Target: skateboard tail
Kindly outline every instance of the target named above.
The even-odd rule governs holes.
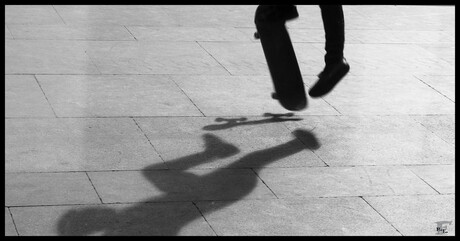
[[[307,107],[307,103],[306,99],[305,99],[300,102],[296,101],[295,102],[285,101],[279,101],[282,106],[286,109],[292,111],[300,111],[306,108]]]

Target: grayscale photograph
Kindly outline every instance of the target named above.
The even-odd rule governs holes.
[[[455,5],[153,5],[5,5],[5,236],[434,236],[455,236]]]

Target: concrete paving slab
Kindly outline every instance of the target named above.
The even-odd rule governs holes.
[[[268,113],[284,114],[289,112],[280,105],[278,101],[272,98],[270,94],[274,92],[273,84],[270,76],[191,76],[173,75],[171,77],[200,110],[207,116],[241,116],[262,115]],[[295,114],[302,115],[330,114],[334,115],[339,113],[335,109],[322,99],[310,99],[307,108]],[[305,80],[313,76],[304,76]],[[307,87],[305,86],[306,91],[308,91]]]
[[[93,25],[89,24],[85,25],[28,25],[10,24],[9,28],[15,38],[15,39],[40,40],[124,40],[128,41],[130,40],[135,41],[134,37],[130,34],[126,28],[122,26],[104,25]]]
[[[349,5],[348,7],[361,14],[367,15],[369,17],[383,17],[393,14],[398,17],[411,16],[425,16],[429,15],[450,14],[454,15],[454,10],[452,7],[439,5],[435,6],[413,5],[355,5],[351,6]]]
[[[52,109],[36,80],[34,76],[30,75],[5,75],[5,80],[4,84],[5,88],[5,117],[9,118],[12,117],[55,117]]]
[[[19,234],[25,236],[35,235],[64,236],[150,236],[177,235],[181,236],[186,235],[202,236],[215,235],[212,230],[200,214],[196,207],[191,202],[177,202],[175,203],[137,204],[95,205],[61,206],[27,207],[23,207],[11,208],[14,216],[17,221]]]
[[[221,208],[226,202],[198,202],[197,205],[215,232],[220,236],[246,235],[267,236],[345,236],[353,235],[360,236],[364,235],[369,236],[376,236],[380,235],[391,236],[399,236],[400,234],[393,228],[367,204],[360,198],[312,198],[300,200],[246,200],[240,201],[235,204]]]
[[[453,27],[454,25],[452,20],[454,15],[454,9],[449,6],[424,6],[420,5],[418,6],[410,5],[412,6],[392,5],[371,5],[367,6],[364,5],[360,6],[354,6],[350,7],[356,12],[372,21],[377,21],[389,29],[400,30],[418,30],[422,31],[431,30],[445,30]],[[392,16],[392,21],[388,21],[388,16]]]
[[[266,63],[260,43],[232,42],[200,42],[200,45],[215,59],[232,75],[269,75],[268,69]]]
[[[45,205],[82,204],[100,203],[98,196],[85,173],[81,172],[76,172],[74,173],[5,173],[5,206],[22,206]]]
[[[442,31],[428,31],[406,30],[346,30],[346,42],[351,44],[350,38],[361,43],[368,44],[383,44],[381,43],[390,44],[420,44],[418,43],[427,44],[450,43],[454,44],[455,40],[455,36],[448,32]]]
[[[102,74],[173,74],[196,75],[228,75],[228,72],[196,42],[162,42],[140,41],[95,41],[88,43],[87,54]]]
[[[162,9],[161,5],[125,5],[121,6],[113,5],[56,5],[54,7],[66,24],[74,25],[78,25],[82,24],[87,25],[137,25],[160,26],[177,26],[178,24],[174,16],[170,16],[164,11]]]
[[[455,103],[443,95],[433,89],[415,77],[406,75],[404,76],[360,76],[348,75],[341,80],[331,93],[323,98],[326,101],[344,115],[381,115],[432,114],[451,114],[455,113]],[[400,90],[411,90],[402,92]],[[313,81],[307,84],[312,85]],[[311,81],[311,79],[306,79],[306,81]]]
[[[392,20],[394,21],[384,21],[383,17],[381,22],[386,26],[391,29],[400,30],[415,30],[424,31],[428,30],[445,31],[452,31],[455,27],[454,21],[453,14],[449,13],[450,14],[435,14],[431,15],[427,14],[423,15],[419,12],[419,16],[409,16],[393,17]]]
[[[180,26],[191,27],[203,26],[216,27],[250,27],[254,26],[254,15],[257,5],[180,5],[165,5],[161,8],[168,16],[174,16],[174,18]]]
[[[138,170],[155,162],[160,169],[163,163],[161,159],[132,119],[104,119],[5,119],[5,172],[42,172],[65,171],[118,170]]]
[[[58,117],[99,117],[140,116],[201,116],[201,113],[181,90],[168,76],[160,75],[39,75],[37,78],[55,111]]]
[[[410,116],[422,125],[448,143],[455,145],[455,115],[413,115],[415,116]]]
[[[367,16],[362,14],[358,11],[355,10],[360,7],[356,5],[350,6],[344,5],[343,8],[345,24],[345,30],[350,30],[383,29],[388,29],[387,27],[381,24],[379,20],[375,20],[367,17]],[[299,18],[292,21],[287,22],[287,26],[291,28],[314,29],[323,29],[323,24],[321,16],[321,8],[317,5],[297,5],[297,9],[299,13]]]
[[[254,35],[246,35],[237,28],[229,27],[161,27],[139,26],[125,26],[138,41],[165,41],[169,42],[190,41],[249,41]]]
[[[9,209],[5,207],[5,236],[18,236],[18,234],[15,227],[13,220],[10,213]]]
[[[14,40],[14,41],[5,41],[5,74],[98,74],[99,72],[96,67],[85,53],[86,43],[78,41],[58,41],[36,40]]]
[[[150,171],[137,172],[135,171],[113,172],[91,172],[89,175],[99,195],[104,203],[141,202],[191,201],[208,200],[228,200],[251,199],[265,199],[276,198],[271,192],[260,180],[252,170],[246,169],[222,169],[200,170],[196,169],[194,170],[172,170]]]
[[[297,128],[302,132],[296,136],[280,123],[292,121],[299,121],[299,117],[275,117],[268,115],[264,118],[249,117],[235,118],[220,117],[216,118],[135,118],[136,121],[165,161],[166,165],[171,169],[206,168],[236,168],[321,166],[326,165],[312,152],[319,147],[314,133],[310,132],[308,128]],[[304,136],[301,143],[298,138]]]
[[[452,42],[448,43],[427,44],[418,44],[418,46],[434,55],[438,58],[443,59],[455,59],[455,45],[453,40]],[[448,75],[445,73],[439,72],[439,75]],[[455,34],[451,37],[455,38]],[[430,74],[433,75],[437,75],[432,73]],[[452,33],[450,30],[448,33]],[[456,75],[454,74],[449,74],[452,75]],[[454,30],[453,33],[455,33]]]
[[[315,153],[326,163],[331,166],[364,165],[390,165],[413,164],[454,164],[455,160],[455,154],[454,147],[448,144],[425,127],[419,124],[409,116],[309,116],[300,121],[283,123],[291,130],[308,127],[313,129],[321,146]]]
[[[228,71],[233,75],[239,76],[244,75],[270,75],[266,62],[262,47],[259,42],[253,42],[249,43],[243,42],[200,42],[200,45],[222,65]],[[304,75],[315,75],[323,69],[323,61],[324,55],[309,43],[293,43],[294,47],[301,72]],[[321,45],[322,49],[325,46]]]
[[[432,75],[435,73],[442,73],[446,75],[454,75],[454,67],[444,61],[440,61],[438,56],[437,56],[417,45],[409,44],[393,44],[389,45],[383,44],[354,44],[350,43],[345,46],[344,53],[345,57],[350,64],[350,74],[357,75],[366,75],[370,76],[381,75],[390,75],[399,76],[415,74],[424,75]],[[388,59],[388,61],[382,62],[383,58]],[[319,48],[323,47],[320,45],[315,45]]]
[[[455,165],[424,165],[422,166],[411,166],[407,167],[412,171],[419,177],[426,182],[441,194],[455,194]]]
[[[455,207],[455,195],[422,195],[420,196],[398,196],[376,197],[363,197],[367,202],[400,232],[405,236],[455,236]],[[451,225],[443,224],[443,226],[447,226],[447,233],[441,235],[437,234],[437,226],[439,221],[452,221]]]
[[[437,193],[424,182],[408,169],[400,166],[359,166],[357,167],[313,167],[291,168],[263,169],[257,170],[258,175],[271,190],[275,193],[277,197],[284,198],[321,197],[355,196],[372,195],[433,194]]]
[[[61,25],[65,24],[62,20],[59,15],[54,8],[54,6],[48,5],[5,5],[5,24],[28,24],[35,25],[46,24]]]
[[[448,63],[452,65],[450,66],[455,66],[455,58],[448,58],[444,57],[441,59]]]
[[[354,30],[386,30],[390,29],[385,25],[381,22],[385,20],[369,18],[368,15],[364,14],[360,14],[356,12],[355,8],[351,6],[347,8],[345,4],[343,7],[345,24],[345,31]],[[346,35],[346,42],[348,42],[348,40],[351,36],[347,34]]]
[[[420,47],[432,53],[437,57],[439,62],[444,62],[450,64],[451,68],[455,68],[455,45],[452,43],[443,44],[445,43],[439,43],[437,44],[419,44]],[[455,76],[455,72],[453,72],[446,70],[447,71],[442,71],[431,73],[427,73],[424,75],[446,75]]]

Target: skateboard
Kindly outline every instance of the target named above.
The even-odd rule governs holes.
[[[254,35],[255,38],[260,40],[274,86],[275,91],[272,95],[272,98],[277,99],[285,109],[293,111],[299,111],[307,107],[307,103],[305,89],[301,74],[291,40],[285,25],[286,20],[299,16],[295,10],[295,16],[285,16],[277,10],[276,6],[270,6],[262,5],[257,8],[255,15],[255,23],[257,31]]]

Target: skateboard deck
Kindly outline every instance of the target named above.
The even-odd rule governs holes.
[[[275,92],[272,97],[278,100],[284,108],[293,111],[299,111],[307,107],[307,102],[305,89],[301,74],[291,40],[285,25],[285,20],[281,19],[269,20],[259,20],[258,15],[264,14],[259,7],[256,11],[255,23],[257,31],[253,37],[260,39],[263,50],[274,86]]]

